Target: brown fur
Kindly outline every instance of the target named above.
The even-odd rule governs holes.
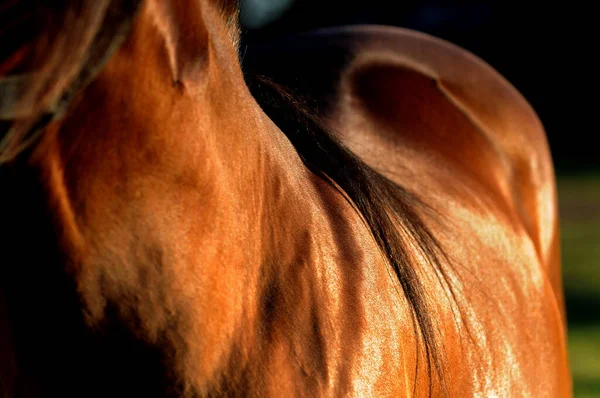
[[[0,277],[0,347],[4,347],[0,377],[6,396],[424,396],[429,395],[570,396],[570,385],[565,345],[554,179],[546,141],[535,114],[513,88],[480,61],[445,43],[401,30],[376,28],[349,29],[305,41],[335,85],[307,95],[324,100],[322,116],[348,147],[408,192],[417,192],[425,205],[400,210],[400,216],[413,211],[445,253],[436,269],[416,241],[406,240],[406,255],[422,287],[435,344],[444,362],[443,382],[425,368],[427,341],[415,326],[415,299],[401,294],[380,239],[374,239],[373,223],[340,179],[316,174],[308,153],[275,125],[248,91],[238,60],[235,31],[223,6],[212,1],[146,1],[124,43],[93,82],[74,99],[64,118],[51,122],[35,147],[1,167],[2,209],[9,209],[4,225],[11,235],[2,243],[3,261]],[[282,71],[291,74],[304,53],[285,54],[289,46],[269,49]],[[49,87],[67,87],[75,71],[84,67],[75,55],[64,63],[70,66]],[[410,219],[394,219],[404,238],[420,237]],[[323,37],[346,55],[335,59],[319,49]],[[450,293],[440,271],[457,287]],[[34,117],[45,108],[31,110]]]

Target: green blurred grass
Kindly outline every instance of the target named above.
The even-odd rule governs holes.
[[[580,398],[600,397],[600,175],[590,175],[586,176],[563,176],[558,178],[558,191],[561,220],[562,260],[565,294],[567,306],[570,363],[573,376],[575,397]]]

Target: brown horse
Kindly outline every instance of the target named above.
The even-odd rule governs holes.
[[[235,3],[215,0],[87,0],[67,2],[14,0],[2,5],[0,68],[1,165],[0,176],[3,237],[0,244],[0,393],[3,397],[212,396],[342,396],[563,397],[571,394],[566,348],[554,173],[544,131],[533,110],[512,86],[479,59],[448,43],[402,29],[374,27],[345,28],[300,36],[249,51],[242,67],[239,61]]]

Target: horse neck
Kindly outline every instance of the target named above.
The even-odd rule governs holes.
[[[226,21],[215,7],[198,2],[205,9],[179,10],[181,15],[201,15],[212,20],[193,29],[184,23],[177,29],[155,3],[148,2],[137,18],[129,38],[62,122],[51,125],[26,166],[34,170],[31,186],[41,182],[40,201],[32,204],[47,208],[49,228],[34,236],[38,241],[52,242],[54,267],[51,273],[67,274],[83,307],[83,324],[92,328],[121,324],[137,339],[163,347],[178,377],[199,388],[226,364],[235,345],[239,352],[250,352],[263,300],[268,283],[305,250],[310,239],[315,187],[291,145],[260,109],[247,90]],[[188,42],[190,29],[205,37],[203,48]],[[31,264],[48,265],[34,260],[44,253],[31,253]],[[53,303],[53,312],[66,306]],[[53,295],[47,286],[40,294]],[[24,274],[18,283],[28,281]]]
[[[62,122],[53,124],[32,156],[31,163],[46,170],[45,184],[61,186],[62,193],[54,192],[55,196],[67,196],[66,201],[91,200],[88,194],[100,183],[104,190],[118,187],[130,190],[134,200],[154,200],[162,195],[200,195],[197,211],[209,223],[211,215],[219,219],[218,227],[235,234],[228,225],[246,224],[254,237],[257,227],[281,204],[288,201],[287,193],[298,192],[308,174],[293,148],[282,133],[262,111],[247,89],[237,56],[236,47],[227,19],[215,5],[208,1],[177,2],[171,7],[168,2],[148,1],[137,19],[130,37],[96,80],[85,92],[77,105]],[[65,212],[75,219],[82,216],[71,202]],[[160,188],[165,190],[155,197],[144,192]],[[155,180],[159,187],[149,188],[145,180]],[[186,21],[190,15],[201,16],[201,21]],[[227,234],[223,233],[220,241],[226,240]],[[73,236],[73,241],[84,238]]]

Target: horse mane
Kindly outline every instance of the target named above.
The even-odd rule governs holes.
[[[326,125],[301,101],[282,87],[264,77],[256,76],[246,73],[247,82],[252,94],[264,111],[290,140],[307,168],[342,193],[362,216],[382,253],[392,268],[412,311],[414,334],[421,337],[426,355],[430,395],[432,391],[432,369],[435,370],[444,390],[443,357],[431,306],[427,299],[424,286],[418,274],[416,260],[410,255],[416,248],[426,263],[446,285],[450,285],[441,261],[445,256],[440,244],[419,215],[419,210],[430,209],[418,197],[373,169],[347,148]],[[11,161],[26,147],[30,147],[35,134],[64,110],[76,90],[80,89],[93,78],[121,40],[126,36],[127,30],[135,16],[140,0],[83,0],[79,2],[51,0],[9,1],[7,5],[0,5],[0,11],[4,12],[12,7],[27,7],[48,13],[39,24],[39,16],[22,20],[13,27],[0,31],[0,40],[13,28],[23,32],[30,29],[38,34],[30,34],[8,50],[0,52],[0,164]],[[43,67],[40,79],[25,80],[16,91],[35,105],[27,114],[18,114],[22,106],[14,91],[8,90],[3,76],[12,73],[29,72],[33,65]],[[106,21],[112,25],[100,46],[100,56],[89,56],[99,26],[106,25]],[[234,0],[222,0],[224,10],[236,9]],[[31,41],[41,34],[51,38],[32,45]],[[99,3],[105,4],[104,12],[98,8]],[[20,61],[14,63],[17,67],[10,65],[16,57]],[[90,60],[95,62],[86,73]],[[97,12],[103,12],[104,18],[98,18]],[[87,44],[81,42],[87,37]]]
[[[28,149],[49,123],[63,115],[75,95],[93,80],[127,35],[141,0],[88,0],[72,1],[50,0],[10,0],[5,4],[0,5],[0,12],[7,20],[1,22],[0,41],[10,43],[6,48],[0,49],[0,164],[12,161],[22,151]],[[9,23],[8,18],[15,19]]]

